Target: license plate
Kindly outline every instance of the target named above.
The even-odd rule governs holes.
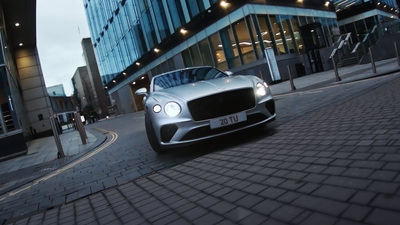
[[[238,123],[247,120],[247,117],[245,112],[240,112],[242,113],[238,113],[225,116],[210,120],[210,128],[213,129],[230,125]]]

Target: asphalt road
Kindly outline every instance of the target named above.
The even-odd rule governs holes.
[[[255,129],[204,142],[194,145],[173,150],[166,154],[159,155],[152,151],[145,134],[144,127],[144,116],[142,112],[124,115],[87,126],[86,129],[92,132],[99,132],[100,128],[107,136],[106,147],[97,150],[72,167],[59,171],[54,171],[52,175],[31,184],[18,189],[0,201],[1,219],[14,218],[21,215],[48,209],[69,202],[114,186],[123,184],[135,179],[145,176],[164,169],[169,168],[211,152],[219,151],[238,144],[249,143],[279,132],[279,127],[295,119],[328,106],[347,101],[390,82],[399,76],[398,74],[384,76],[350,83],[297,91],[282,95],[275,96],[277,109],[277,120],[262,129]]]

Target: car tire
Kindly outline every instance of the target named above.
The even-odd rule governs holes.
[[[156,137],[156,135],[151,121],[149,117],[150,116],[145,115],[145,125],[147,137],[150,144],[152,148],[155,152],[160,154],[165,153],[165,150],[163,150]]]

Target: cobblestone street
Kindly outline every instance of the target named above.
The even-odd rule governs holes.
[[[392,81],[345,102],[339,102],[280,126],[274,135],[222,151],[212,153],[134,181],[109,189],[52,209],[19,218],[8,220],[7,224],[105,224],[301,224],[399,224],[400,218],[400,128],[400,77],[394,74]]]

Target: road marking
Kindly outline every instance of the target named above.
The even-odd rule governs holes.
[[[104,133],[108,133],[112,137],[110,141],[100,146],[99,147],[73,162],[62,167],[34,181],[27,185],[25,185],[7,194],[4,195],[7,195],[1,198],[0,197],[0,202],[4,200],[8,197],[10,197],[20,193],[29,189],[35,186],[41,182],[45,181],[60,174],[65,171],[72,168],[78,164],[83,162],[90,158],[99,153],[109,146],[117,140],[118,136],[116,133],[99,128],[94,128]]]

